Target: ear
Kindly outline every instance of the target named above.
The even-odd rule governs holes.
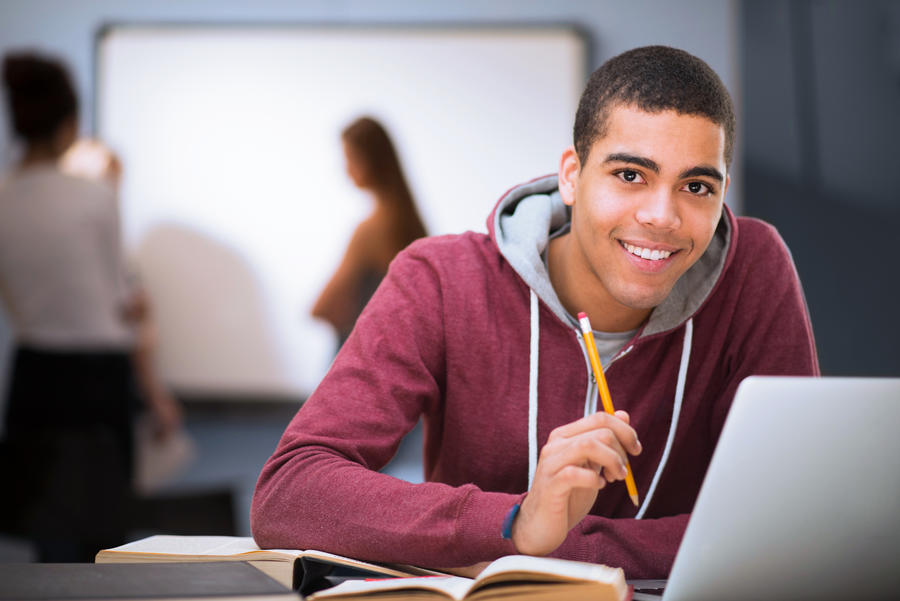
[[[562,153],[558,177],[559,179],[559,189],[561,197],[564,203],[569,206],[573,206],[575,202],[575,191],[580,171],[580,163],[576,152],[574,146],[570,146]]]

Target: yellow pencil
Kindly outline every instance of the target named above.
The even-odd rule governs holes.
[[[615,411],[599,357],[589,319],[585,313],[581,312],[578,317],[588,351],[590,361],[599,390],[603,408],[609,414],[614,414]],[[639,506],[639,498],[629,461],[626,457],[625,463],[627,472],[625,483],[630,497],[635,506]]]

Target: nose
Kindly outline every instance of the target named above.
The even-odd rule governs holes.
[[[642,225],[658,229],[669,230],[677,229],[681,224],[681,220],[678,205],[671,191],[665,189],[661,189],[655,193],[646,195],[639,204],[635,213],[635,219]]]

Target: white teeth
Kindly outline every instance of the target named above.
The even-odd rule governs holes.
[[[626,250],[631,253],[644,259],[655,261],[668,258],[673,253],[669,251],[657,250],[652,250],[635,246],[627,243],[622,243]]]

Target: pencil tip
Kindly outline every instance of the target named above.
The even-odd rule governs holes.
[[[639,505],[639,499],[637,494],[632,494],[628,496],[630,496],[631,500],[636,507],[640,506]]]

